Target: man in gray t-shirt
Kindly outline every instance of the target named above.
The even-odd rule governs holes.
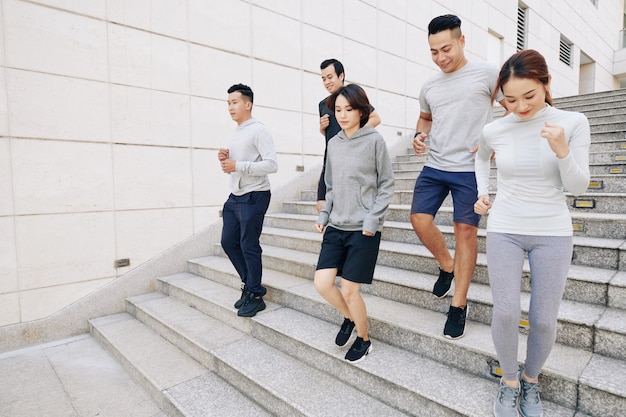
[[[439,264],[439,276],[432,291],[434,295],[441,298],[448,294],[454,279],[455,289],[444,330],[444,336],[453,339],[463,337],[467,312],[467,294],[474,271],[477,257],[477,228],[480,216],[474,213],[473,207],[477,194],[473,157],[484,125],[492,120],[492,102],[499,69],[488,64],[468,61],[464,55],[465,38],[461,31],[461,20],[455,15],[445,15],[434,18],[428,26],[429,33],[428,38],[432,59],[442,71],[429,79],[422,87],[420,94],[420,113],[413,144],[415,154],[419,156],[427,154],[425,141],[428,136],[430,147],[426,164],[416,181],[411,210],[411,223],[420,240],[434,256]],[[454,211],[455,256],[448,250],[444,237],[434,222],[435,215],[450,192],[452,196]],[[498,100],[502,100],[501,95],[496,94]]]

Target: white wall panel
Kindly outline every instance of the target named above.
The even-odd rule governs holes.
[[[183,93],[189,93],[189,59],[188,44],[183,41],[158,35],[152,35],[151,64],[152,83],[151,87],[154,89]]]
[[[188,24],[187,19],[188,13],[186,0],[152,0],[150,13],[151,21],[150,29],[154,32],[182,39],[187,39],[188,35]]]
[[[168,208],[167,209],[119,211],[116,215],[115,226],[117,242],[117,258],[130,258],[131,266],[136,267],[189,236],[193,233],[193,210],[189,208],[180,208],[176,209]]]
[[[18,254],[18,273],[21,291],[83,281],[88,277],[95,279],[114,276],[116,272],[112,264],[115,259],[114,216],[112,212],[102,212],[98,213],[81,213],[27,216],[16,217],[16,246]]]
[[[102,19],[106,16],[106,6],[107,0],[91,0],[87,1],[83,0],[31,0],[34,2],[69,11],[87,15]]]
[[[226,100],[228,88],[234,84],[241,83],[251,85],[252,75],[251,71],[252,67],[250,58],[208,47],[199,45],[190,45],[190,78],[191,94],[195,96],[202,96],[222,100]]]
[[[111,167],[111,144],[77,143],[61,141],[15,140],[12,143],[12,155],[14,206],[16,215],[32,214],[65,213],[92,211],[107,211],[113,209],[113,189]]]
[[[252,35],[253,53],[255,57],[272,62],[291,66],[300,67],[301,55],[301,23],[291,18],[263,9],[254,7],[252,17]]]
[[[4,0],[4,25],[7,65],[12,67],[66,75],[89,79],[107,80],[107,38],[106,23],[103,21],[50,8],[27,2],[15,0]]]
[[[228,140],[236,125],[231,118],[227,108],[227,95],[226,90],[223,92],[224,98],[220,100],[207,99],[198,97],[191,97],[191,138],[193,147],[218,149],[226,146]]]
[[[108,85],[104,83],[60,76],[16,70],[7,69],[6,75],[9,110],[9,134],[13,136],[26,137],[67,139],[87,141],[110,141],[109,98]]]
[[[190,146],[189,97],[185,95],[138,88],[111,85],[111,121],[113,142],[118,143],[146,144],[168,146]]]
[[[189,37],[190,41],[246,55],[250,53],[251,48],[251,7],[248,3],[238,0],[225,1],[219,0],[188,0],[189,16]]]
[[[18,291],[19,287],[17,273],[17,265],[14,227],[14,219],[10,217],[0,217],[0,294]],[[0,309],[0,316],[3,314]]]
[[[110,81],[113,83],[129,85],[149,88],[152,83],[151,50],[151,41],[152,35],[144,31],[115,24],[109,24],[108,35],[109,33],[109,65]]]
[[[306,0],[301,2],[302,4],[302,17],[303,21],[331,33],[341,35],[343,31],[343,7],[341,3],[335,0],[324,0],[308,1]]]
[[[0,326],[8,325],[18,323],[20,322],[20,315],[19,292],[11,292],[13,293],[0,294]]]
[[[302,66],[304,70],[320,74],[321,81],[321,71],[320,66],[321,62],[327,59],[334,58],[342,61],[343,50],[342,45],[342,39],[339,35],[325,31],[309,25],[302,25],[302,50],[307,52],[302,54]]]
[[[12,177],[12,171],[11,167],[12,163],[11,146],[11,139],[0,138],[0,212],[0,216],[14,215]]]
[[[349,40],[345,40],[344,55],[342,62],[345,68],[346,76],[347,81],[371,86],[375,86],[377,78],[377,73],[378,69],[377,62],[377,51],[375,48],[368,46]]]
[[[150,19],[151,13],[150,14],[151,8],[152,0],[106,0],[107,6],[107,16],[110,21],[146,30],[150,30],[151,23]],[[75,0],[77,1],[84,2],[83,0]]]
[[[116,145],[113,151],[113,164],[115,199],[115,206],[117,210],[186,207],[192,205],[192,186],[190,149],[143,146],[130,146]]]

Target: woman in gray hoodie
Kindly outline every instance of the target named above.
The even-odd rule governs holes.
[[[372,107],[364,90],[355,83],[342,87],[328,98],[327,107],[333,110],[342,130],[328,142],[325,179],[327,189],[325,203],[322,208],[315,226],[319,232],[325,232],[313,284],[320,295],[345,316],[335,342],[340,346],[346,346],[356,326],[357,338],[344,358],[353,363],[361,361],[372,350],[369,338],[366,306],[360,292],[360,284],[371,284],[378,254],[385,214],[393,194],[393,169],[384,139],[374,128],[366,125]],[[335,284],[336,276],[341,276],[341,290]]]

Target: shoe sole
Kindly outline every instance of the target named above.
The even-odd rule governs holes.
[[[494,403],[493,409],[493,413],[495,417],[499,417],[496,411],[496,404]],[[521,417],[520,416],[519,412],[518,412],[517,417]],[[515,411],[518,411],[518,409],[516,407]]]
[[[360,362],[363,361],[372,350],[372,345],[371,343],[364,355],[357,359],[353,361],[346,359],[345,360],[350,363],[355,364]]]
[[[465,330],[465,326],[464,325],[464,330],[462,334],[458,336],[452,337],[454,336],[444,334],[444,337],[451,340],[456,340],[462,338],[464,335]],[[466,313],[465,318],[467,322],[467,319],[469,311],[469,305],[466,305]]]
[[[433,296],[435,296],[437,298],[443,298],[449,294],[452,288],[451,287],[442,295],[438,295],[433,292],[432,291]]]

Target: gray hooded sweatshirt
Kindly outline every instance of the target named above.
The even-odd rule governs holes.
[[[365,126],[348,138],[343,130],[331,139],[328,144],[325,178],[327,189],[325,203],[319,215],[317,224],[328,225],[343,231],[366,231],[374,233],[383,229],[384,217],[394,191],[394,175],[392,165],[384,139],[373,127]]]

